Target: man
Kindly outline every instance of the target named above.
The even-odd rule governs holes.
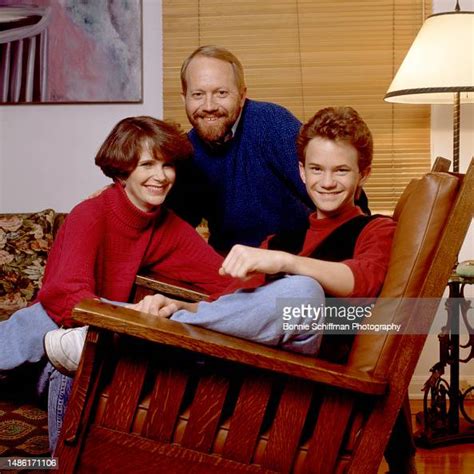
[[[188,119],[193,127],[189,134],[194,150],[194,158],[177,169],[177,181],[167,200],[168,206],[193,225],[197,226],[203,217],[207,220],[210,234],[209,244],[222,254],[226,254],[236,243],[257,247],[269,235],[294,229],[304,230],[307,226],[307,218],[314,205],[308,198],[298,172],[296,148],[296,138],[301,124],[289,111],[275,104],[247,99],[243,68],[239,60],[226,49],[213,46],[201,46],[184,61],[181,70],[182,95]],[[367,201],[364,193],[362,199],[362,208],[366,210]]]

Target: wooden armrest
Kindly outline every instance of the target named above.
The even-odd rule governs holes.
[[[385,393],[387,386],[386,380],[361,371],[311,357],[288,352],[190,325],[181,323],[125,308],[115,306],[95,300],[84,300],[73,309],[73,319],[80,323],[147,340],[219,358],[295,376],[340,388],[370,395],[379,395]]]
[[[177,282],[164,277],[155,277],[144,275],[137,275],[135,283],[138,287],[143,287],[159,293],[185,301],[196,302],[204,300],[209,297],[204,293],[197,291],[190,286],[185,285],[181,282]]]

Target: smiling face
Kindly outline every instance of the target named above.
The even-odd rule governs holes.
[[[191,60],[186,71],[186,91],[183,95],[186,112],[189,120],[203,141],[213,143],[222,141],[231,129],[239,116],[245,100],[245,90],[240,91],[237,85],[233,67],[230,63],[214,58],[197,55]]]
[[[366,181],[370,172],[370,167],[360,173],[358,162],[358,154],[356,148],[346,141],[338,141],[317,137],[310,140],[306,148],[304,165],[300,162],[300,173],[309,195],[316,207],[317,218],[335,217],[354,205],[355,195],[358,190]]]
[[[161,159],[156,159],[151,155],[149,150],[145,148],[141,154],[137,165],[126,180],[124,180],[126,193],[131,202],[142,211],[149,212],[154,210],[163,203],[175,180],[176,174],[174,165]]]

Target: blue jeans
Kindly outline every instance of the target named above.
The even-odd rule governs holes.
[[[45,356],[43,340],[44,336],[47,332],[58,328],[57,324],[50,318],[40,303],[37,303],[29,307],[17,311],[7,320],[0,323],[0,370],[6,371],[14,369],[26,363],[37,363]]]
[[[319,283],[310,277],[294,275],[285,277],[251,291],[238,291],[221,297],[213,302],[200,302],[196,313],[183,310],[177,311],[170,319],[183,323],[195,325],[226,334],[271,346],[278,346],[291,351],[312,355],[318,352],[322,335],[309,328],[305,329],[300,326],[291,330],[284,330],[281,309],[277,304],[278,300],[286,299],[296,301],[300,304],[310,304],[317,307],[325,302],[325,296],[324,291]]]
[[[68,403],[72,387],[73,378],[66,376],[62,374],[51,366],[51,370],[49,378],[48,407],[48,423],[49,445],[51,453],[53,453],[56,446],[63,423],[66,407]]]
[[[196,313],[181,310],[176,312],[170,319],[180,322],[200,326],[208,329],[272,346],[278,346],[294,352],[314,355],[318,352],[321,340],[321,334],[310,329],[295,328],[289,331],[283,329],[283,321],[281,312],[277,304],[277,300],[282,298],[297,299],[298,304],[310,304],[314,306],[324,304],[325,298],[324,291],[317,281],[309,277],[301,276],[288,276],[251,291],[239,291],[223,296],[211,303],[200,302]],[[65,407],[69,398],[72,385],[72,378],[65,376],[54,370],[50,378],[49,399],[48,410],[51,450],[54,450],[62,424]]]

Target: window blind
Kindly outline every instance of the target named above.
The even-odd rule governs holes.
[[[199,45],[214,44],[228,48],[239,58],[244,66],[249,98],[275,102],[286,107],[302,121],[306,120],[322,107],[334,105],[349,105],[355,108],[367,122],[374,135],[375,149],[372,175],[365,186],[373,212],[390,212],[407,183],[428,170],[430,166],[430,107],[425,105],[390,104],[383,101],[386,90],[431,7],[431,2],[418,0],[367,0],[363,1],[293,0],[236,0],[229,2],[214,0],[163,0],[164,67],[164,117],[180,123],[186,130],[189,126],[180,95],[179,71],[183,60]]]

